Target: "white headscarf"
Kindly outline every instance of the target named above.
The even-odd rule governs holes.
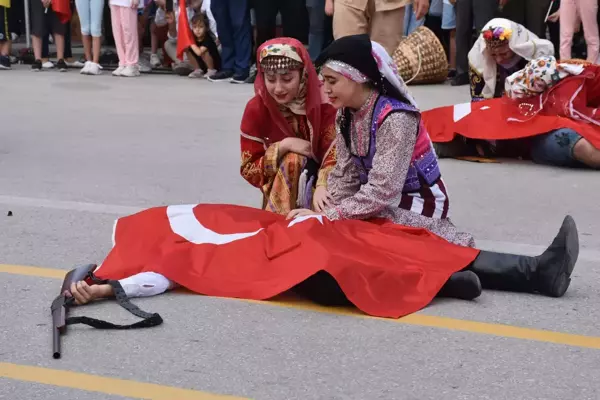
[[[540,38],[521,25],[507,19],[500,18],[496,18],[489,21],[484,27],[482,31],[486,31],[492,27],[501,27],[505,29],[509,29],[513,32],[508,43],[511,50],[519,56],[528,61],[541,56],[554,56],[554,47],[552,42]],[[468,55],[469,62],[470,66],[478,75],[482,76],[485,83],[482,93],[484,98],[493,98],[495,90],[497,75],[497,64],[490,54],[489,50],[486,45],[486,41],[481,33],[479,37]]]

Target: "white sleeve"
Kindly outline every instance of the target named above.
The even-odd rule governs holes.
[[[148,297],[161,294],[177,285],[162,275],[154,272],[144,272],[119,280],[119,282],[123,288],[128,298],[139,297]]]
[[[201,12],[205,13],[207,16],[209,20],[209,27],[214,36],[218,38],[217,25],[216,21],[212,13],[211,8],[211,0],[204,0],[202,5],[201,8]]]

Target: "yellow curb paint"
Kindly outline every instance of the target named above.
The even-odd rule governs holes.
[[[600,337],[564,333],[545,330],[518,327],[509,325],[472,321],[420,314],[413,314],[397,319],[378,318],[369,316],[354,308],[340,308],[320,306],[302,299],[281,296],[275,299],[267,301],[261,301],[238,299],[233,300],[255,303],[333,314],[364,318],[376,319],[396,323],[459,331],[542,342],[594,349],[600,349]],[[0,272],[21,275],[54,278],[63,278],[67,271],[63,270],[25,266],[0,264]]]
[[[164,400],[244,400],[244,398],[209,393],[173,387],[100,376],[69,371],[0,362],[0,377],[23,381],[76,389],[93,392],[141,399]]]

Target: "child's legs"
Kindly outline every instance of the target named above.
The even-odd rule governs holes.
[[[139,53],[138,22],[137,10],[135,9],[124,7],[120,7],[122,28],[123,32],[123,41],[125,53],[125,65],[133,66],[138,64]]]
[[[102,26],[104,6],[104,0],[90,0],[90,31],[92,38],[92,50],[93,62],[97,63],[99,62],[101,47],[102,30]]]
[[[598,6],[598,0],[578,0],[578,10],[582,20],[585,40],[587,45],[587,61],[589,62],[596,63],[598,58],[600,47],[600,42],[597,18]]]
[[[560,8],[560,58],[564,60],[571,58],[572,50],[573,36],[575,32],[575,26],[577,22],[577,9],[576,0],[562,0]]]
[[[85,57],[88,61],[92,59],[91,48],[92,45],[91,40],[91,13],[90,9],[92,0],[76,0],[76,7],[79,18],[84,49]]]
[[[123,7],[112,5],[110,6],[111,12],[111,22],[115,44],[119,61],[119,66],[125,66],[126,58],[125,53],[124,36],[122,27],[121,14],[120,9],[125,7]]]
[[[201,58],[196,55],[192,50],[186,50],[187,54],[187,58],[189,62],[194,70],[200,69],[204,72],[206,72],[206,69]]]
[[[215,70],[216,68],[213,58],[207,50],[201,57],[202,64],[199,66],[204,70],[201,65],[204,64],[205,69]]]

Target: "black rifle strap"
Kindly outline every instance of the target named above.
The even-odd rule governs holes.
[[[144,320],[128,325],[120,325],[97,319],[83,316],[68,317],[65,321],[66,325],[83,324],[99,329],[113,329],[120,330],[153,327],[162,324],[163,320],[161,316],[157,313],[149,313],[142,310],[130,301],[120,283],[116,280],[99,280],[90,272],[89,277],[95,284],[108,284],[112,286],[117,303],[122,307],[134,315]]]

